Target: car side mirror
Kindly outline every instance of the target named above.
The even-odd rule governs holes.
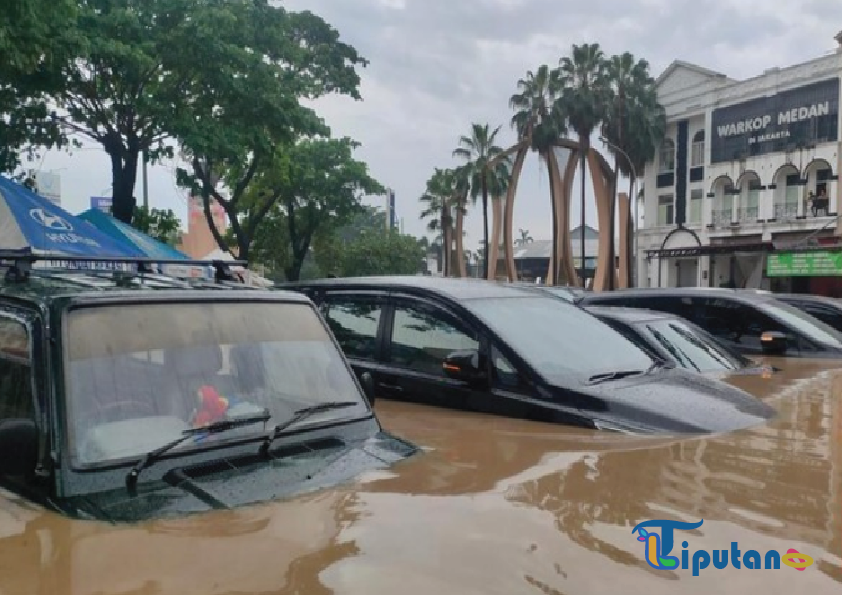
[[[465,382],[473,386],[484,384],[487,380],[487,372],[482,365],[480,355],[478,350],[458,350],[449,354],[442,363],[443,371],[448,378]]]
[[[763,352],[770,355],[782,355],[786,353],[788,346],[788,338],[787,334],[779,331],[766,331],[761,334],[761,344]]]
[[[37,464],[39,439],[37,428],[34,421],[29,419],[8,419],[0,421],[0,474],[11,476],[26,476],[33,473]]]
[[[360,377],[360,382],[367,398],[370,404],[373,405],[375,401],[375,384],[372,376],[370,372],[363,372]]]

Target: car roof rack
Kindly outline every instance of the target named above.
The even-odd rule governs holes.
[[[149,274],[156,275],[154,267],[158,265],[210,266],[214,267],[214,281],[218,284],[225,284],[229,282],[243,283],[231,270],[231,266],[247,266],[247,262],[239,260],[206,260],[174,259],[142,257],[122,257],[100,256],[92,257],[45,253],[41,254],[33,253],[29,247],[21,249],[0,249],[0,268],[7,267],[4,278],[7,283],[20,283],[28,280],[34,263],[44,261],[115,264],[132,265],[137,266],[137,275]],[[123,271],[114,271],[121,275],[135,277],[131,273]]]

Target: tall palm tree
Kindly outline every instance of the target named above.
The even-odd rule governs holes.
[[[440,232],[442,240],[442,274],[446,277],[451,274],[452,232],[452,200],[453,174],[451,170],[437,168],[426,184],[426,190],[419,200],[425,204],[420,216],[422,220],[429,219],[428,230],[435,232]]]
[[[572,55],[560,59],[558,72],[561,88],[559,101],[560,107],[566,116],[569,127],[577,134],[580,153],[581,197],[581,252],[582,282],[584,286],[585,250],[585,194],[586,160],[590,147],[590,135],[605,119],[610,97],[609,76],[608,65],[604,55],[598,44],[572,45]]]
[[[658,101],[654,78],[650,76],[648,62],[642,59],[637,62],[629,52],[613,57],[610,62],[611,79],[613,95],[607,119],[603,123],[602,132],[615,159],[615,169],[629,178],[629,211],[627,220],[630,228],[627,235],[627,254],[632,255],[632,231],[634,223],[631,215],[635,177],[654,156],[665,135],[666,119],[664,110]],[[613,203],[612,199],[612,246],[613,242]]]
[[[554,258],[558,253],[559,232],[557,222],[556,190],[550,160],[554,159],[553,147],[558,138],[564,134],[564,119],[558,104],[560,83],[557,71],[551,69],[546,65],[541,65],[535,73],[528,71],[525,77],[517,82],[518,92],[509,99],[510,107],[516,111],[510,123],[517,131],[519,140],[524,143],[517,155],[514,168],[519,175],[527,149],[537,152],[541,160],[547,164],[550,183],[552,218],[552,238],[551,261],[554,269],[552,278],[554,285],[558,283],[559,262]],[[506,232],[510,234],[511,221],[507,221]],[[512,238],[506,238],[506,247],[510,246]]]
[[[479,195],[482,199],[484,236],[483,245],[486,249],[488,255],[488,198],[489,192],[498,193],[500,177],[499,162],[489,163],[504,150],[495,144],[496,137],[500,130],[501,125],[492,130],[488,124],[472,123],[471,134],[460,137],[458,146],[453,152],[453,156],[464,159],[466,163],[461,167],[470,181],[470,195],[475,202]],[[488,277],[488,259],[484,260],[484,277]]]

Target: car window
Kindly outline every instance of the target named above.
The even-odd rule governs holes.
[[[7,317],[0,314],[0,419],[21,418],[33,419],[35,415],[34,401],[32,391],[33,383],[30,356],[30,340],[26,326],[18,320]]]
[[[592,375],[615,371],[646,370],[655,362],[648,353],[594,316],[578,307],[548,296],[465,300],[465,304],[493,330],[534,369],[549,382],[563,385],[584,382]]]
[[[372,300],[366,300],[362,298],[328,297],[323,306],[323,313],[328,324],[346,356],[359,359],[374,360],[377,354],[377,336],[382,310],[381,305],[376,303]]]
[[[842,331],[842,309],[809,303],[789,303],[806,312],[834,329],[838,331]]]
[[[662,346],[673,358],[682,367],[702,372],[740,369],[746,365],[747,360],[737,355],[732,354],[699,329],[680,320],[674,319],[662,319],[643,323],[638,326],[650,340]]]
[[[697,312],[697,323],[704,329],[718,338],[734,343],[741,348],[756,351],[762,351],[761,334],[767,331],[788,331],[785,325],[760,310],[755,306],[750,306],[738,301],[716,298],[703,301],[703,309]]]
[[[390,355],[390,362],[420,372],[444,376],[442,365],[445,358],[452,352],[459,350],[478,350],[479,344],[475,334],[441,312],[426,310],[407,305],[400,305],[395,308]]]
[[[67,399],[66,418],[68,447],[73,463],[85,465],[138,456],[177,438],[186,430],[231,417],[254,417],[269,411],[271,420],[186,443],[178,449],[201,447],[207,443],[243,435],[263,435],[266,426],[288,420],[297,409],[327,402],[348,400],[359,405],[317,416],[301,424],[359,416],[369,409],[341,354],[312,306],[298,303],[256,303],[242,302],[163,303],[97,306],[71,310],[64,319],[65,382]]]
[[[796,330],[808,339],[820,344],[836,348],[842,348],[842,333],[805,312],[795,307],[777,300],[769,300],[757,303],[757,308],[781,321],[791,328]]]

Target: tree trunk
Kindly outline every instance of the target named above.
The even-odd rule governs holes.
[[[634,250],[636,242],[635,234],[637,223],[634,219],[634,205],[636,205],[637,197],[633,196],[635,180],[634,174],[632,173],[629,180],[629,189],[628,216],[627,247],[626,247],[628,258],[630,272],[629,277],[629,288],[637,287],[637,266],[635,250]]]
[[[586,186],[586,160],[589,148],[589,139],[585,136],[580,134],[579,141],[580,152],[581,194],[581,215],[580,246],[581,252],[580,275],[582,282],[582,287],[586,289],[586,271],[585,232],[586,218],[585,220]]]
[[[552,167],[549,161],[551,159],[555,159],[554,151],[551,147],[549,151],[544,153],[544,157],[546,161],[549,180],[552,220],[552,244],[550,257],[550,261],[552,265],[552,277],[551,281],[553,286],[559,285],[559,264],[557,256],[558,255],[559,233],[557,217],[557,204],[555,192],[555,187]]]
[[[120,148],[109,148],[108,153],[111,160],[112,172],[112,215],[119,221],[131,225],[136,201],[134,194],[134,189],[136,181],[139,153],[126,150],[120,140]]]
[[[488,280],[489,260],[490,255],[489,246],[488,213],[487,214],[488,199],[487,181],[483,172],[482,187],[483,226],[484,228],[484,257],[483,278]]]
[[[455,275],[458,277],[465,277],[467,276],[463,246],[463,233],[464,215],[462,205],[464,204],[460,199],[456,204],[455,249],[457,264]]]
[[[615,231],[615,209],[619,175],[618,166],[618,156],[615,152],[614,157],[613,176],[611,192],[611,196],[609,200],[609,256],[608,254],[609,272],[608,285],[606,289],[610,291],[615,289],[615,277],[616,273],[615,260],[615,247],[614,243]]]

